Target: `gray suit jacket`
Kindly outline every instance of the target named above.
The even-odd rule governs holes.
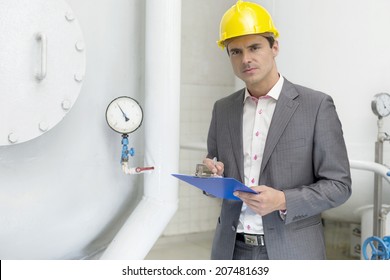
[[[268,255],[270,259],[326,259],[323,227],[321,221],[321,212],[344,203],[351,196],[351,180],[349,163],[341,125],[331,97],[323,93],[293,84],[285,79],[283,87],[274,112],[265,146],[259,179],[260,185],[266,185],[284,191],[287,205],[287,214],[285,220],[281,220],[278,210],[262,217]],[[214,105],[207,143],[209,158],[216,157],[225,164],[224,176],[236,178],[242,182],[244,177],[242,131],[242,124],[244,89],[218,101]],[[232,259],[234,249],[236,230],[242,204],[241,201],[224,200],[218,221],[211,254],[211,259]]]

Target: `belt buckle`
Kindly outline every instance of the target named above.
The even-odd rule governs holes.
[[[245,244],[250,245],[257,246],[259,245],[258,241],[257,236],[249,235],[244,234],[244,236]]]

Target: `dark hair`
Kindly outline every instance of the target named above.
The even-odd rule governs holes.
[[[270,46],[270,48],[272,48],[275,42],[275,38],[272,36],[263,36],[268,42]],[[229,53],[228,46],[226,46],[226,50],[229,56],[230,56]]]
[[[271,49],[273,46],[275,41],[274,37],[270,36],[264,36],[264,38],[266,38],[269,43]]]

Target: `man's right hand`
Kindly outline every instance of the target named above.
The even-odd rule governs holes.
[[[216,175],[221,176],[223,175],[224,169],[224,165],[222,162],[207,158],[206,157],[203,161],[203,165],[204,163],[210,171]]]

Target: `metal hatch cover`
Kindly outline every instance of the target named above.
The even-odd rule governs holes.
[[[85,73],[86,61],[85,46],[82,31],[74,13],[66,2],[62,0],[1,0],[0,5],[0,146],[10,145],[24,142],[35,138],[50,130],[59,123],[70,110],[76,101],[80,93]]]

